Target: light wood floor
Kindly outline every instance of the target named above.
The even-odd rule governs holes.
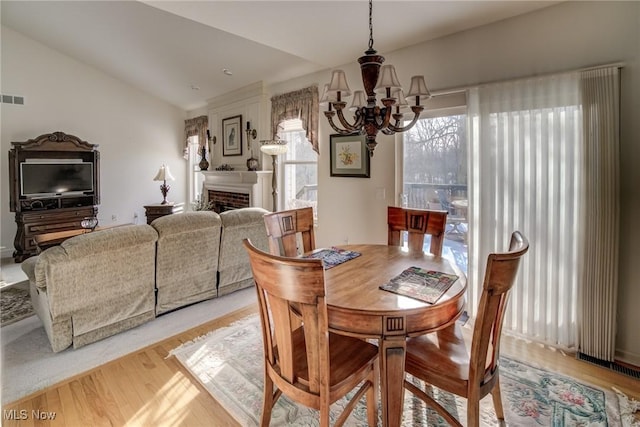
[[[3,407],[2,426],[125,426],[239,426],[226,412],[190,374],[184,370],[174,357],[166,357],[169,351],[181,344],[217,328],[225,326],[256,311],[255,306],[251,306],[210,322],[121,358],[14,402]],[[606,388],[613,385],[634,399],[640,399],[640,381],[575,359],[573,355],[569,355],[505,336],[502,341],[502,354]],[[44,418],[49,413],[55,413],[55,420],[35,420],[32,411],[41,411]],[[24,413],[27,419],[16,421],[7,418],[21,418]]]

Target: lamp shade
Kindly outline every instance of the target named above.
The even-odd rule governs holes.
[[[399,109],[403,109],[409,106],[403,91],[401,88],[397,88],[393,90],[392,90],[391,94],[393,94],[391,96],[397,100],[395,106],[401,108]]]
[[[162,165],[153,180],[156,181],[164,181],[169,180],[174,181],[175,179],[171,174],[168,166],[164,165]]]
[[[271,141],[262,141],[262,146],[261,144],[260,150],[264,153],[268,155],[278,155],[286,153],[288,150],[288,148],[285,141],[277,140]]]
[[[324,84],[323,92],[321,97],[319,101],[319,105],[322,106],[328,106],[330,102],[334,102],[338,100],[335,93],[330,93],[329,90],[329,84]]]
[[[380,70],[380,74],[379,79],[377,85],[374,90],[377,92],[385,92],[387,88],[392,89],[401,88],[401,85],[397,76],[395,68],[393,65],[383,65]]]
[[[331,80],[329,84],[329,88],[328,92],[329,96],[339,93],[340,91],[341,97],[347,97],[351,95],[351,91],[347,83],[346,76],[343,70],[333,70]]]
[[[353,98],[351,106],[348,108],[352,111],[354,111],[366,105],[366,101],[364,93],[364,91],[360,90],[356,90],[354,93],[354,98]]]
[[[423,76],[412,76],[411,81],[409,92],[407,95],[408,99],[416,99],[416,105],[421,105],[421,101],[425,100],[431,97],[431,95],[427,87]]]

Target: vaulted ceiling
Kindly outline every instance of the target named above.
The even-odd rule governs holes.
[[[317,1],[133,1],[2,1],[0,5],[2,24],[37,41],[186,110],[202,107],[209,99],[258,81],[273,83],[356,61],[368,47],[368,4],[366,0],[342,1],[333,0]],[[408,46],[553,5],[558,2],[540,1],[417,1],[374,0],[373,5],[373,33],[376,50],[383,54]]]

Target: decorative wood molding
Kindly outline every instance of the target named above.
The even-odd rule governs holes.
[[[11,144],[19,150],[32,151],[46,151],[50,150],[63,151],[93,151],[97,149],[98,145],[89,143],[80,139],[79,137],[59,131],[55,132],[41,135],[33,139],[22,142],[12,142]]]

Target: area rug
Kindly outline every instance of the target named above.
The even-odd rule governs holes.
[[[35,314],[30,299],[28,287],[28,283],[23,283],[0,290],[0,322],[1,326],[6,326],[13,323]]]
[[[258,314],[241,320],[226,328],[219,329],[175,349],[171,352],[177,359],[242,426],[258,426],[261,409],[263,380],[262,363],[262,340]],[[516,426],[620,426],[620,415],[616,394],[578,382],[573,379],[540,369],[511,359],[503,357],[501,361],[501,387],[507,425]],[[271,426],[314,426],[318,424],[318,416],[316,411],[296,404],[283,396],[278,401],[272,415]],[[409,392],[405,392],[402,426],[446,426],[446,422]],[[466,417],[465,400],[434,388],[433,394],[446,408],[465,423]],[[484,427],[497,425],[491,397],[487,396],[481,403],[481,423]],[[357,405],[346,426],[366,426],[366,407],[363,401]],[[332,419],[344,407],[347,397],[332,406]],[[422,386],[417,379],[409,379]]]

